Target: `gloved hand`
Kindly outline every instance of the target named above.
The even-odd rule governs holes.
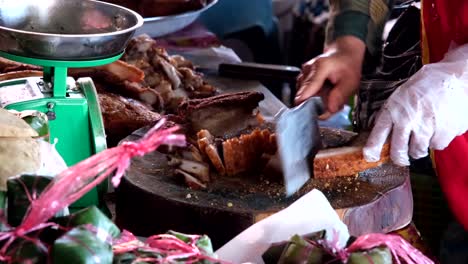
[[[427,156],[429,148],[440,150],[445,149],[455,137],[462,134],[468,130],[468,44],[450,51],[441,62],[426,65],[393,93],[382,108],[376,120],[372,131],[363,152],[365,159],[369,162],[379,161],[382,147],[391,133],[390,146],[390,153],[392,161],[396,164],[402,166],[409,166],[409,156],[417,159]]]

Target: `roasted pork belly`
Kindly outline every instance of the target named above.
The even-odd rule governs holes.
[[[237,93],[225,94],[202,99],[194,99],[183,102],[179,108],[179,115],[185,119],[194,133],[204,129],[208,130],[214,137],[219,137],[224,138],[238,136],[239,132],[248,128],[258,126],[259,124],[255,111],[258,107],[259,102],[264,99],[264,94],[257,92],[241,92]]]

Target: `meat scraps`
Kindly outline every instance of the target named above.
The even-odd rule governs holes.
[[[103,113],[109,144],[114,145],[120,140],[129,135],[135,129],[151,125],[159,114],[151,112],[170,113],[175,111],[180,103],[190,98],[201,98],[213,95],[217,91],[214,87],[206,83],[201,75],[196,72],[192,63],[179,55],[170,56],[163,48],[158,47],[156,42],[145,34],[131,40],[123,59],[104,66],[85,68],[70,68],[67,73],[76,79],[84,77],[91,77],[96,85],[101,102],[101,109]],[[0,81],[35,76],[43,76],[42,67],[20,63],[2,58],[0,58]],[[117,114],[120,110],[124,111],[121,117]]]
[[[160,94],[163,101],[164,109],[170,112],[175,111],[182,102],[190,98],[203,98],[212,96],[216,93],[216,89],[203,80],[203,76],[195,71],[192,63],[180,56],[170,56],[165,49],[158,46],[155,40],[146,35],[140,35],[130,41],[122,60],[134,66],[143,71],[145,76],[141,85],[153,89]]]
[[[191,153],[196,146],[194,155],[183,155],[187,157],[201,157],[212,166],[218,175],[225,176],[233,176],[261,169],[262,160],[276,153],[276,140],[271,126],[266,125],[258,111],[259,102],[264,99],[264,94],[257,92],[240,92],[215,96],[203,99],[194,99],[186,101],[179,106],[179,118],[183,120],[187,128],[189,140],[194,138]],[[196,172],[189,172],[178,165],[177,169],[189,174],[196,179],[206,184],[206,178]],[[190,181],[189,186],[198,188],[202,187],[195,181]],[[183,174],[185,181],[192,179]]]

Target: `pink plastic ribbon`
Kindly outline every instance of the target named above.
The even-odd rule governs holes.
[[[139,261],[144,261],[150,263],[171,263],[181,261],[185,263],[193,263],[206,260],[216,263],[225,264],[229,264],[228,262],[222,261],[214,258],[201,251],[196,245],[196,244],[202,236],[196,235],[188,236],[191,240],[187,243],[172,235],[167,234],[151,236],[146,241],[143,246],[133,234],[125,230],[124,230],[119,240],[114,242],[113,247],[114,254],[121,254],[131,252],[133,252],[138,249],[142,249],[148,252],[153,252],[162,256],[159,258],[140,258],[137,251],[135,253]]]
[[[173,134],[179,129],[177,126],[165,129],[161,129],[165,122],[164,118],[153,127],[149,130],[145,136],[138,141],[134,142],[126,142],[121,145],[114,148],[108,149],[89,158],[60,173],[47,187],[38,199],[31,202],[31,205],[22,223],[14,232],[18,235],[25,233],[51,218],[58,212],[80,198],[100,183],[109,176],[115,173],[112,182],[117,187],[125,171],[130,164],[131,158],[138,156],[142,156],[156,150],[161,144],[181,146],[186,145],[185,136],[180,134]]]
[[[405,264],[435,264],[432,260],[427,257],[398,235],[382,234],[369,234],[358,237],[348,248],[341,248],[338,246],[339,238],[338,234],[335,230],[332,241],[323,240],[313,241],[308,240],[313,246],[323,247],[324,250],[330,254],[335,256],[344,263],[346,263],[351,253],[361,251],[369,250],[384,246],[389,249],[393,257],[395,263],[400,264],[403,259]]]
[[[346,250],[351,253],[362,250],[369,250],[378,247],[384,246],[388,248],[391,252],[394,258],[394,260],[397,264],[401,264],[400,260],[404,260],[406,264],[433,264],[434,262],[427,257],[401,237],[397,235],[377,234],[369,234],[360,237],[349,246]]]

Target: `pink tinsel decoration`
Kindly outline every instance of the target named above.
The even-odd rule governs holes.
[[[185,145],[185,135],[174,134],[179,128],[175,126],[167,129],[161,129],[165,122],[165,119],[161,119],[143,138],[135,142],[126,142],[121,145],[114,148],[108,149],[89,158],[60,173],[49,186],[48,186],[37,200],[32,200],[31,205],[22,223],[15,231],[16,234],[23,234],[29,231],[38,225],[44,223],[58,212],[80,198],[112,174],[115,173],[112,182],[117,187],[121,178],[130,164],[131,158],[138,156],[142,156],[156,150],[161,144],[181,146]]]

